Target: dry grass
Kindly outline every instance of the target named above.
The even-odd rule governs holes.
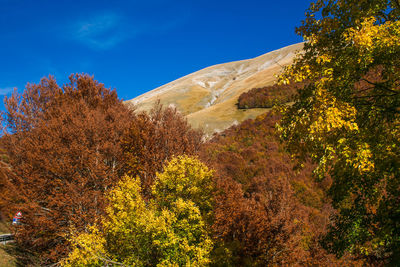
[[[270,109],[261,109],[241,110],[237,109],[236,105],[237,99],[233,99],[216,105],[204,110],[191,114],[187,116],[189,123],[195,128],[202,128],[207,136],[211,136],[214,132],[218,132],[223,130],[229,127],[235,123],[239,123],[247,119],[252,119],[263,113],[267,112]]]
[[[276,75],[282,71],[282,67],[292,63],[293,57],[295,51],[302,48],[302,44],[298,44],[271,52],[253,59],[238,61],[212,66],[188,75],[156,89],[127,102],[137,102],[137,110],[144,110],[148,111],[158,99],[167,107],[171,104],[175,105],[180,112],[187,117],[191,125],[195,128],[203,128],[206,134],[210,136],[212,133],[224,130],[235,123],[239,123],[247,119],[256,117],[269,109],[255,109],[244,111],[238,109],[236,105],[241,94],[253,88],[260,88],[274,84],[276,80]],[[211,106],[207,103],[212,100],[214,100]]]
[[[5,250],[9,245],[8,244],[6,245],[0,245],[0,266],[3,267],[12,267],[17,266],[15,260],[15,258],[9,255]]]
[[[5,244],[7,245],[0,244],[0,265],[1,267],[12,266],[16,266],[14,257],[10,256],[6,251],[9,246],[10,246],[10,242],[9,244]],[[9,224],[2,220],[0,220],[0,234],[3,234],[10,233]]]
[[[194,87],[191,91],[186,92],[175,98],[170,99],[171,103],[175,104],[175,103],[181,108],[179,109],[184,111],[183,115],[187,115],[198,111],[203,109],[206,103],[202,102],[212,98],[211,97],[210,92],[198,86],[196,86],[196,90]]]

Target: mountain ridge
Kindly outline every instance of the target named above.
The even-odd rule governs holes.
[[[271,85],[276,82],[276,76],[283,68],[291,63],[296,52],[302,49],[303,42],[272,51],[254,58],[213,65],[187,75],[156,88],[133,99],[125,101],[126,104],[135,106],[138,111],[149,111],[155,102],[159,100],[163,105],[170,106],[175,106],[182,114],[186,116],[190,124],[196,128],[203,128],[206,134],[210,135],[223,130],[227,128],[233,124],[238,123],[248,118],[253,118],[267,110],[265,109],[238,110],[236,106],[238,97],[243,93],[251,89]]]

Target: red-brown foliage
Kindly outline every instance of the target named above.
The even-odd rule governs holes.
[[[275,132],[275,124],[279,118],[277,114],[269,113],[252,120],[248,120],[239,125],[235,126],[216,136],[202,148],[201,158],[217,171],[216,181],[218,192],[216,196],[215,219],[213,228],[216,239],[221,241],[222,246],[229,247],[233,253],[233,265],[320,265],[331,266],[341,263],[332,255],[328,255],[320,246],[318,242],[320,235],[324,233],[332,210],[329,204],[325,201],[324,186],[314,183],[311,177],[311,166],[309,165],[299,172],[294,170],[290,158],[282,149]],[[223,262],[226,258],[217,255]]]
[[[15,93],[5,101],[6,111],[5,115],[7,132],[1,139],[1,146],[7,155],[10,168],[8,175],[4,177],[0,194],[3,198],[2,209],[7,215],[21,209],[23,216],[23,225],[18,227],[17,236],[18,246],[39,257],[41,265],[55,262],[66,254],[68,250],[66,239],[72,225],[80,231],[87,225],[94,222],[95,218],[103,211],[103,192],[117,180],[124,170],[122,149],[120,143],[121,136],[132,120],[132,114],[117,96],[116,92],[108,89],[87,75],[72,75],[69,83],[60,88],[52,77],[42,79],[40,84],[28,84],[22,95]]]
[[[161,172],[165,162],[175,156],[183,154],[190,155],[198,152],[202,141],[202,132],[191,128],[186,119],[174,108],[164,108],[158,102],[148,114],[144,112],[135,115],[135,119],[125,133],[122,142],[126,164],[128,165],[127,173],[132,176],[140,175],[142,183],[142,191],[148,198],[156,172]]]
[[[280,85],[276,84],[274,85],[261,88],[254,88],[247,92],[241,94],[238,100],[238,109],[263,108],[270,108],[276,104],[283,104],[292,101],[298,89],[303,87],[305,83],[291,83],[287,85]]]

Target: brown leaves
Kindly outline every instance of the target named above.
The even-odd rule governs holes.
[[[293,101],[296,91],[300,88],[304,87],[305,83],[303,82],[301,83],[291,83],[287,85],[281,85],[275,84],[271,86],[267,86],[262,88],[254,88],[245,93],[241,94],[238,100],[238,109],[261,108],[270,108],[276,104],[283,104],[288,102]]]
[[[215,221],[213,227],[215,238],[225,247],[230,249],[233,260],[232,265],[258,265],[262,266],[271,265],[334,265],[339,263],[334,256],[326,253],[318,243],[318,238],[326,229],[327,222],[332,210],[324,198],[323,188],[313,181],[311,175],[311,168],[309,164],[301,171],[294,171],[289,155],[284,152],[275,131],[275,125],[280,116],[271,112],[263,115],[254,120],[248,120],[237,126],[233,126],[204,145],[201,151],[201,158],[216,170],[216,183],[218,191],[215,197]]]
[[[126,162],[128,166],[127,173],[132,176],[139,175],[142,183],[143,193],[147,196],[154,179],[156,172],[161,172],[164,163],[171,158],[183,154],[190,155],[197,152],[202,142],[202,132],[197,130],[193,130],[182,115],[175,108],[168,108],[164,109],[158,102],[154,107],[149,114],[143,112],[136,115],[132,123],[124,136],[122,143]]]
[[[60,88],[52,77],[42,79],[41,84],[29,84],[22,95],[14,94],[6,102],[7,113],[5,117],[10,133],[5,133],[1,140],[1,145],[4,149],[11,167],[8,176],[4,175],[0,181],[1,192],[4,196],[1,209],[11,213],[21,209],[24,215],[24,223],[18,231],[17,237],[20,246],[40,256],[42,264],[55,262],[64,256],[68,251],[66,239],[72,225],[78,231],[82,231],[103,213],[104,203],[104,192],[114,184],[125,173],[141,177],[144,194],[148,193],[153,182],[156,172],[161,171],[164,162],[175,155],[196,153],[201,143],[202,133],[191,129],[185,119],[173,108],[164,109],[159,104],[149,113],[132,114],[117,96],[116,92],[109,90],[88,75],[70,75],[70,83]]]
[[[14,211],[20,209],[24,215],[24,224],[18,232],[21,245],[40,255],[43,263],[55,262],[67,252],[65,239],[72,225],[81,230],[102,212],[104,201],[102,193],[116,181],[124,168],[120,138],[132,119],[131,113],[117,96],[115,91],[111,91],[87,75],[75,75],[70,77],[71,83],[60,89],[52,77],[42,79],[41,84],[28,86],[22,95],[13,94],[11,98],[6,100],[8,129],[12,132],[3,136],[1,143],[8,157],[12,175],[6,181],[15,188],[7,188],[6,194],[13,195],[14,200],[1,208]]]

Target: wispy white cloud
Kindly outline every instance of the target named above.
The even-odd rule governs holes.
[[[180,16],[179,18],[160,19],[138,20],[115,13],[108,12],[108,13],[93,15],[69,25],[69,34],[66,38],[71,38],[76,41],[93,49],[104,50],[110,49],[127,40],[138,36],[144,34],[150,35],[155,34],[162,34],[176,27],[185,21],[184,16]]]
[[[113,13],[108,13],[110,14],[105,14],[93,16],[88,19],[83,20],[76,23],[71,27],[71,34],[74,39],[79,42],[92,48],[105,50],[113,47],[120,43],[131,36],[132,32],[127,30],[122,17],[118,15]]]
[[[4,88],[0,88],[0,96],[4,96],[10,94],[12,91],[13,93],[14,88],[12,87],[2,87]]]

